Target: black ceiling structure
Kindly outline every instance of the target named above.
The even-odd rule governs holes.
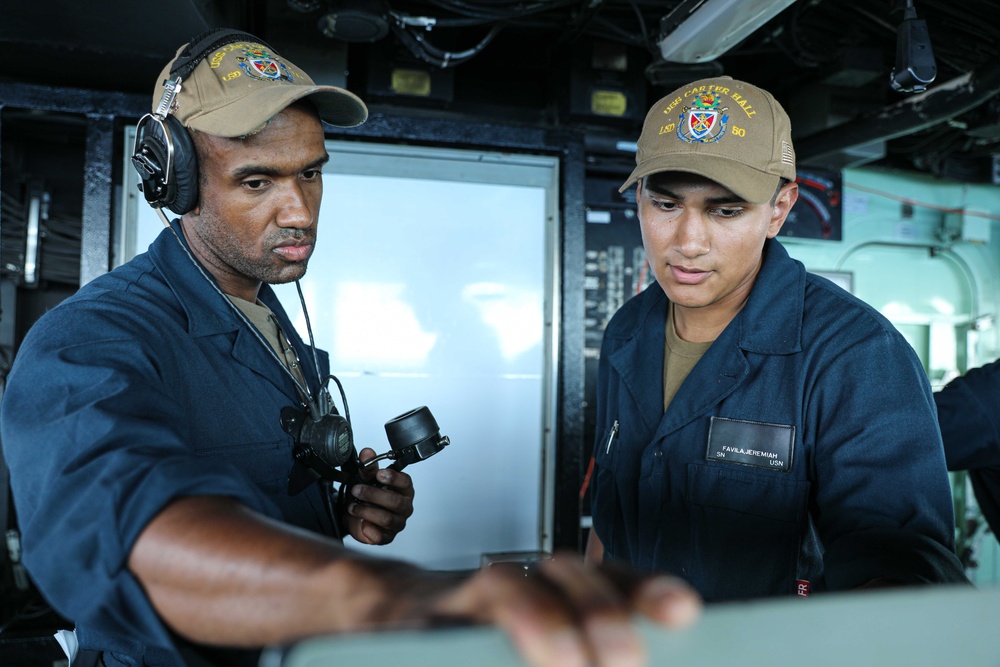
[[[990,0],[519,0],[162,0],[157,2],[52,0],[32,3],[5,3],[0,24],[1,81],[149,94],[151,81],[178,45],[204,29],[227,26],[250,31],[280,51],[307,48],[343,63],[345,85],[363,97],[373,108],[547,126],[583,127],[596,154],[602,144],[636,138],[647,105],[687,80],[723,73],[769,88],[791,113],[800,163],[835,168],[868,164],[908,169],[971,182],[993,182],[995,154],[1000,153],[1000,3]],[[718,56],[702,62],[665,62],[660,44],[687,19],[713,5],[726,13],[753,6],[774,14]],[[896,44],[906,16],[925,22],[936,72],[924,92],[903,92],[891,86],[891,74],[899,65]],[[388,83],[389,71],[403,67],[422,72],[434,93],[409,96]],[[595,114],[591,98],[595,89],[617,90],[621,106]],[[700,29],[722,42],[731,31],[717,18]]]

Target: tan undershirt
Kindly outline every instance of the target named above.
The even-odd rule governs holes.
[[[250,321],[261,333],[287,367],[303,387],[307,386],[296,352],[282,331],[275,316],[271,310],[259,300],[253,303],[231,295],[226,296],[245,314]]]
[[[690,342],[682,340],[677,334],[674,322],[674,311],[672,301],[668,306],[668,311],[666,320],[663,375],[664,393],[664,410],[665,412],[684,380],[696,364],[711,345],[713,341],[705,342]]]

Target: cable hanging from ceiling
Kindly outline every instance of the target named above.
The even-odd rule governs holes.
[[[393,21],[390,25],[393,32],[400,41],[414,56],[441,69],[455,66],[467,61],[482,51],[505,26],[501,23],[495,23],[483,39],[477,44],[471,48],[457,52],[444,50],[433,45],[424,35],[429,28],[422,32],[418,29],[410,28],[402,18],[390,12]]]
[[[452,67],[467,61],[477,55],[510,23],[516,22],[521,25],[530,16],[575,4],[580,0],[539,1],[525,2],[521,0],[429,0],[432,6],[458,16],[445,18],[409,15],[389,9],[390,28],[400,41],[414,56],[439,68]],[[485,36],[471,48],[460,51],[452,51],[441,48],[432,43],[428,36],[434,29],[465,27],[492,24]]]

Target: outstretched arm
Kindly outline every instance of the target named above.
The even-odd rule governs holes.
[[[157,612],[179,635],[199,643],[248,647],[290,642],[313,635],[362,630],[426,627],[445,621],[493,623],[506,630],[523,655],[535,665],[641,664],[643,651],[628,620],[637,611],[667,626],[686,625],[698,615],[700,604],[695,594],[679,580],[663,576],[644,580],[624,572],[590,567],[571,555],[559,555],[526,577],[521,569],[494,566],[463,578],[425,571],[401,562],[368,558],[348,551],[337,542],[275,522],[226,497],[194,496],[173,501],[144,529],[131,553],[128,566],[145,588]]]

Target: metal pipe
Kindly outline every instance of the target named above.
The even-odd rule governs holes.
[[[942,123],[968,112],[1000,93],[1000,67],[990,62],[971,72],[951,80],[923,93],[908,98],[888,107],[864,114],[846,123],[825,129],[794,141],[798,162],[804,163],[852,148],[915,133]]]

